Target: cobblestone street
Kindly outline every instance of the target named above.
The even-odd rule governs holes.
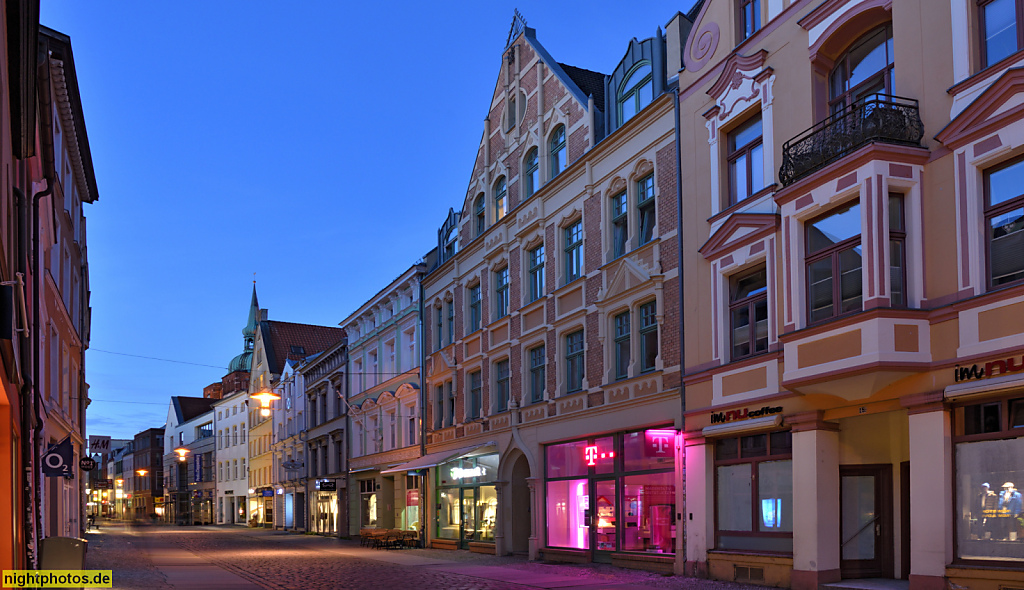
[[[704,580],[622,569],[602,564],[567,565],[530,562],[522,557],[496,557],[465,552],[424,549],[386,551],[361,548],[358,542],[313,536],[233,527],[202,527],[130,526],[103,521],[98,531],[88,533],[87,569],[112,569],[115,588],[331,589],[335,588],[454,589],[501,589],[554,588],[623,590],[645,588],[671,588],[693,590],[751,590],[761,587]]]

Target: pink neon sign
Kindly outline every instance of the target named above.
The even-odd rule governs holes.
[[[596,466],[597,459],[615,458],[615,453],[611,451],[607,452],[600,452],[599,447],[595,445],[585,447],[584,455],[588,466]]]

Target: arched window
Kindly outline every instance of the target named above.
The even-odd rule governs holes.
[[[475,236],[479,237],[485,231],[486,227],[485,200],[485,195],[480,192],[474,203],[474,214],[476,225]]]
[[[889,23],[866,34],[859,39],[838,59],[829,79],[830,110],[833,114],[860,100],[874,96],[892,94],[892,78],[894,69],[892,27]]]
[[[526,193],[527,198],[533,195],[539,189],[540,185],[538,154],[538,149],[535,147],[529,151],[525,161]]]
[[[507,194],[505,178],[504,177],[500,177],[494,186],[495,222],[501,219],[507,214]]]
[[[565,129],[564,125],[559,125],[552,134],[550,140],[551,170],[551,177],[553,178],[565,168],[566,162],[566,146]]]
[[[642,62],[634,67],[625,82],[621,85],[618,99],[621,122],[625,123],[653,100],[652,66],[647,62]]]

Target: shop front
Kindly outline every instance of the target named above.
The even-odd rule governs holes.
[[[629,553],[664,557],[669,568],[676,551],[676,450],[678,434],[676,430],[667,427],[595,436],[575,441],[546,445],[545,453],[546,554],[574,554],[583,559],[604,562],[630,559]]]
[[[493,549],[498,501],[496,487],[499,460],[496,452],[468,457],[462,456],[438,465],[435,470],[436,482],[436,507],[437,513],[436,538],[455,542],[459,549]],[[488,544],[492,547],[479,547],[479,544]],[[418,494],[415,499],[418,507]]]
[[[268,486],[250,490],[251,494],[249,498],[249,526],[258,527],[273,527],[275,491],[272,487]]]
[[[336,479],[318,479],[315,483],[313,506],[313,517],[311,525],[312,531],[318,534],[334,536],[338,534],[338,511],[339,503]]]

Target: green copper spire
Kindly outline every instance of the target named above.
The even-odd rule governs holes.
[[[255,282],[254,280],[251,302],[247,325],[243,328],[242,333],[244,340],[244,351],[233,359],[230,363],[228,369],[229,373],[237,371],[249,371],[251,366],[251,360],[255,337],[260,317],[260,313],[256,291]]]

